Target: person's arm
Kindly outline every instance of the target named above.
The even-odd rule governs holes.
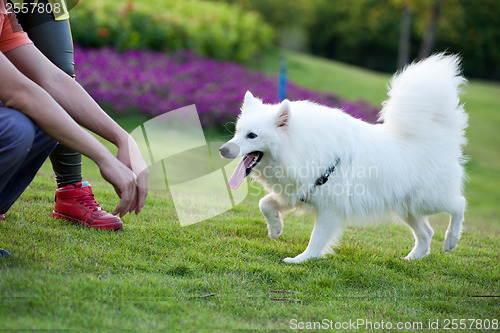
[[[140,211],[144,202],[139,199],[134,173],[117,159],[95,138],[91,134],[84,130],[53,100],[49,94],[18,71],[4,55],[0,53],[0,99],[7,107],[19,110],[29,117],[47,134],[67,146],[80,152],[95,161],[99,167],[103,177],[113,185],[121,200],[113,213],[123,215],[134,210]]]
[[[136,173],[139,190],[139,199],[142,204],[147,195],[149,172],[135,143],[128,133],[119,126],[113,119],[109,117],[91,97],[77,82],[53,64],[33,45],[24,45],[6,53],[10,61],[25,75],[49,93],[76,122],[105,139],[115,144],[118,148],[118,159]]]
[[[100,108],[100,107],[77,82],[53,64],[32,44],[24,45],[6,53],[5,55],[19,71],[49,93],[56,102],[79,124],[109,141],[115,144],[119,149],[121,145],[126,145],[128,140],[128,133],[124,130]]]

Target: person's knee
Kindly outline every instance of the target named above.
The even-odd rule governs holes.
[[[2,145],[4,149],[11,151],[12,157],[13,158],[18,155],[25,156],[29,153],[34,141],[36,128],[32,120],[20,112],[11,110],[8,118],[2,118],[2,127],[0,130],[0,135],[2,138]]]

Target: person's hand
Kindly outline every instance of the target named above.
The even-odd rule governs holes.
[[[98,164],[102,177],[114,186],[115,191],[121,200],[112,213],[121,217],[134,210],[138,210],[138,194],[135,174],[127,167],[112,155],[110,153],[110,157]]]
[[[118,146],[118,152],[117,156],[118,160],[134,172],[137,180],[137,205],[135,211],[136,215],[142,210],[147,196],[148,190],[149,171],[136,143],[130,135],[127,136]]]

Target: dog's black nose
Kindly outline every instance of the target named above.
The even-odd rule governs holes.
[[[220,154],[223,158],[232,159],[239,155],[240,151],[240,150],[239,146],[231,142],[226,142],[226,143],[222,145],[219,149]]]
[[[227,157],[229,153],[230,149],[226,146],[224,145],[219,148],[220,155],[223,157]]]

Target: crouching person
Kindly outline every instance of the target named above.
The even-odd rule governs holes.
[[[17,23],[15,17],[6,10],[5,0],[0,0],[0,102],[0,183],[0,216],[3,216],[31,182],[36,173],[58,142],[87,156],[97,164],[104,179],[113,185],[120,201],[109,218],[109,224],[117,226],[113,215],[123,216],[133,211],[137,214],[142,210],[147,195],[148,171],[136,144],[127,133],[107,115],[76,81],[52,64],[33,44]],[[57,193],[61,197],[74,199],[91,190],[86,184],[80,183],[61,193]],[[101,144],[96,138],[84,130],[81,125],[119,147],[117,158]],[[106,228],[106,220],[100,220],[104,229],[119,229],[114,227]],[[0,250],[0,257],[9,255],[7,251]],[[96,205],[95,212],[102,211]],[[96,201],[86,203],[92,206]],[[85,195],[86,201],[90,197]],[[81,222],[85,222],[82,216]]]

